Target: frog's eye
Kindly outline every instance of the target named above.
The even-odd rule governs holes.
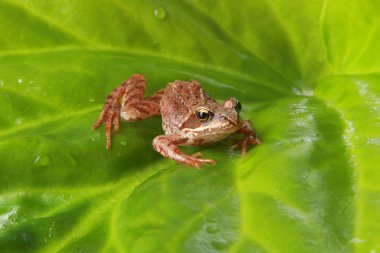
[[[201,108],[197,110],[196,115],[198,120],[203,123],[209,121],[211,118],[211,114],[209,110],[208,112],[208,110],[204,108]]]
[[[238,101],[237,100],[235,108],[237,112],[240,112],[242,108],[242,106],[240,102]]]

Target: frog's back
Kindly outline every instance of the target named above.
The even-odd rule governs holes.
[[[160,104],[161,110],[163,128],[166,134],[180,132],[180,128],[183,122],[190,117],[193,113],[195,108],[201,106],[211,100],[214,101],[203,90],[200,84],[196,81],[191,81],[189,82],[177,80],[173,82],[168,84],[166,88]]]

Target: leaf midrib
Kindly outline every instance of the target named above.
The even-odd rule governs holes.
[[[120,202],[125,200],[129,198],[134,192],[136,188],[143,184],[148,180],[153,177],[158,173],[162,172],[162,169],[158,169],[154,170],[144,170],[134,178],[132,185],[131,182],[131,178],[127,177],[119,183],[115,184],[112,190],[109,191],[113,198],[109,198],[105,205],[103,199],[97,200],[102,202],[102,205],[94,205],[98,208],[92,208],[72,229],[64,238],[60,238],[60,240],[47,245],[47,247],[41,252],[58,252],[63,249],[69,244],[74,241],[75,241],[92,229],[97,223],[102,215],[110,211],[110,209],[113,214],[117,209]]]
[[[57,53],[72,52],[76,51],[89,52],[104,52],[123,55],[133,57],[137,59],[142,58],[151,58],[158,59],[162,61],[166,61],[171,62],[177,65],[185,65],[190,67],[188,68],[204,69],[221,74],[221,75],[233,77],[237,79],[241,79],[242,81],[253,82],[257,85],[260,85],[272,90],[285,96],[294,95],[289,93],[284,89],[281,89],[276,86],[271,85],[264,83],[258,83],[254,81],[251,77],[247,75],[222,66],[213,64],[213,65],[198,63],[200,62],[188,61],[172,57],[164,56],[161,54],[155,54],[149,51],[142,51],[138,52],[127,50],[123,48],[115,47],[92,47],[70,46],[65,46],[63,47],[57,47],[44,49],[32,50],[24,50],[14,51],[0,52],[0,59],[3,57],[10,57],[14,56],[19,57],[39,55],[46,54]]]
[[[0,131],[0,143],[5,141],[6,139],[18,134],[19,132],[34,128],[37,128],[42,125],[48,124],[54,122],[60,121],[71,118],[80,116],[85,115],[92,112],[99,111],[100,109],[100,105],[95,105],[97,106],[89,106],[81,110],[79,110],[67,112],[58,116],[50,116],[43,118],[39,118],[38,120],[30,121],[22,124],[22,125],[15,127],[10,128],[12,129],[6,129],[2,131]]]

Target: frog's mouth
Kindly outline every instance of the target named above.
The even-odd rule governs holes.
[[[219,138],[222,138],[235,132],[240,129],[240,125],[241,125],[239,121],[235,122],[230,121],[227,117],[223,120],[216,120],[216,122],[210,122],[192,130],[195,136],[193,137],[203,137],[218,138],[218,136],[222,136]]]

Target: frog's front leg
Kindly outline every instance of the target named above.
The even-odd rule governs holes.
[[[236,144],[232,147],[233,149],[237,148],[241,146],[242,150],[242,155],[244,156],[246,153],[248,145],[260,144],[261,142],[254,131],[253,130],[250,121],[244,121],[241,127],[241,128],[237,131],[245,135],[244,136],[243,139]]]
[[[146,84],[144,77],[140,74],[136,74],[122,83],[109,94],[97,121],[93,126],[94,130],[100,126],[104,121],[107,143],[107,149],[110,149],[111,145],[111,129],[113,123],[113,132],[117,131],[119,127],[119,114],[125,121],[135,121],[149,117],[153,115],[160,115],[160,101],[163,94],[163,90],[158,91],[153,95],[144,99],[144,95]],[[122,103],[120,104],[121,97],[123,97]]]
[[[203,159],[196,156],[187,155],[181,152],[181,150],[177,147],[181,145],[186,145],[189,139],[178,134],[170,134],[168,135],[161,135],[154,138],[153,142],[153,146],[155,150],[164,156],[171,159],[176,161],[179,163],[185,164],[193,167],[200,168],[202,164],[216,164],[215,160],[209,159]]]

